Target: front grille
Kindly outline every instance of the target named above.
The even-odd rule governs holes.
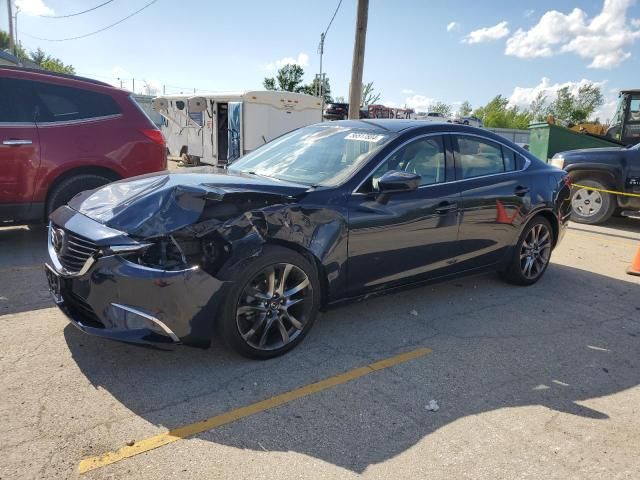
[[[53,227],[59,232],[62,230],[61,240],[58,244],[55,250],[61,264],[69,273],[78,273],[85,264],[89,257],[96,253],[99,247],[93,242],[83,237],[77,235],[67,230],[63,230],[57,227]]]

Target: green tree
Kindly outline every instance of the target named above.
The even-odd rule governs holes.
[[[275,78],[271,77],[264,78],[263,85],[266,90],[276,90],[296,92],[301,92],[305,88],[302,84],[302,79],[304,75],[304,71],[302,67],[296,64],[288,64],[279,69]]]
[[[381,99],[381,93],[375,93],[374,82],[362,83],[361,105],[365,107],[375,104]]]
[[[472,107],[469,101],[465,100],[466,101],[463,101],[458,110],[457,115],[462,118],[462,117],[466,117],[470,115],[472,111]]]
[[[316,96],[319,90],[319,80],[317,77],[309,84],[302,87],[302,92],[311,95]],[[329,78],[325,76],[323,90],[323,94],[325,103],[329,103],[333,101],[331,95],[331,89],[330,85]]]
[[[448,103],[438,101],[430,106],[429,111],[431,112],[435,112],[440,113],[446,117],[450,117],[452,113],[452,109],[451,105],[447,104]]]
[[[9,50],[10,46],[10,38],[8,32],[0,30],[0,50]],[[26,50],[22,46],[20,42],[16,47],[16,57],[23,59],[27,58],[27,54]],[[14,52],[9,52],[12,53]]]
[[[533,121],[537,122],[541,122],[545,120],[548,114],[547,97],[544,92],[539,92],[535,99],[531,103],[529,109]]]
[[[484,126],[494,128],[526,129],[531,121],[532,117],[531,112],[527,109],[522,110],[515,106],[509,106],[509,100],[501,95],[497,95],[486,105],[475,110],[474,115],[482,120]]]
[[[587,83],[579,87],[577,94],[572,94],[568,86],[559,89],[554,100],[549,106],[549,113],[558,119],[564,120],[576,124],[586,122],[596,109],[603,104],[603,97],[599,87],[591,83]]]

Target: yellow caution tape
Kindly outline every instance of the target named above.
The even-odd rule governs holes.
[[[575,187],[582,188],[595,191],[607,193],[617,195],[636,197],[640,198],[640,194],[628,193],[609,190],[596,188],[591,186],[588,186],[574,183],[570,186]]]

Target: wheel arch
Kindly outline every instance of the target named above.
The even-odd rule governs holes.
[[[269,238],[265,245],[275,245],[292,250],[299,254],[311,262],[314,267],[315,267],[321,289],[321,306],[324,307],[328,302],[329,285],[326,270],[320,259],[310,250],[299,244],[285,240]]]
[[[122,176],[110,168],[98,166],[83,166],[70,169],[63,172],[54,179],[48,187],[45,200],[45,222],[50,198],[52,194],[59,185],[66,180],[81,175],[99,175],[108,178],[112,181],[116,181],[122,179]]]
[[[580,180],[588,179],[592,179],[601,181],[612,188],[618,188],[620,185],[620,179],[621,175],[615,169],[592,166],[581,165],[577,165],[573,168],[569,167],[565,168],[574,183],[579,183]]]
[[[537,218],[541,217],[547,220],[552,228],[553,238],[553,243],[552,248],[556,248],[555,247],[558,241],[558,237],[560,232],[560,227],[559,222],[557,217],[552,210],[547,209],[543,209],[535,212],[523,226],[522,231],[524,231],[529,224]]]

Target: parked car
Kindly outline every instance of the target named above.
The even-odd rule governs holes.
[[[346,120],[348,117],[349,107],[349,103],[330,103],[326,105],[324,113],[324,118],[328,120]]]
[[[452,119],[439,112],[429,112],[425,113],[420,113],[416,114],[416,119],[419,120],[433,122],[444,122],[451,123]]]
[[[440,125],[408,120],[335,121],[304,127],[268,143],[224,169],[205,167],[184,173],[158,173],[114,183],[80,195],[50,215],[48,280],[54,299],[77,327],[88,333],[117,340],[145,343],[180,343],[207,347],[216,330],[238,353],[255,358],[271,358],[292,349],[307,335],[319,310],[350,299],[361,298],[402,287],[495,269],[510,282],[528,286],[538,281],[547,269],[552,250],[563,236],[570,212],[567,173],[548,165],[511,142],[488,131],[457,125]]]
[[[95,80],[34,70],[0,67],[0,222],[43,222],[48,214],[83,190],[92,189],[115,180],[166,169],[166,152],[164,140],[160,132],[131,97],[130,93]]]
[[[454,123],[455,123],[472,126],[474,127],[481,128],[483,127],[483,123],[479,118],[472,116],[467,116],[463,117],[456,117],[453,119]]]
[[[551,164],[564,169],[569,173],[573,183],[578,184],[573,188],[571,202],[573,212],[572,219],[578,222],[588,224],[599,224],[605,222],[617,211],[621,216],[640,217],[640,157],[640,143],[632,146],[624,147],[582,149],[556,153],[551,160]],[[632,195],[614,195],[607,191],[617,191]]]

